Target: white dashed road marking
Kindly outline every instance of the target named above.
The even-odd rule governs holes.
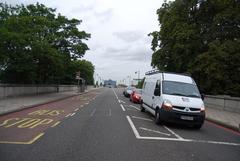
[[[109,116],[111,116],[111,109],[109,109]]]
[[[130,106],[132,107],[139,111],[141,110],[135,106],[131,105]]]
[[[183,138],[177,134],[169,128],[165,126],[163,126],[164,128],[168,130],[168,131],[174,135],[179,139],[185,139]]]
[[[117,99],[119,100],[119,99],[114,89],[113,90],[113,91]]]
[[[118,103],[121,103],[122,102],[123,103],[127,103],[121,100],[118,101],[121,101]]]
[[[123,105],[121,103],[120,105],[123,111],[126,111]]]
[[[147,121],[151,121],[152,123],[153,120],[146,118],[134,116],[130,116],[133,118]]]
[[[90,116],[92,117],[96,111],[96,107],[91,113]]]
[[[171,136],[171,134],[165,133],[158,131],[146,128],[142,127],[139,128],[139,129],[147,131],[156,133],[168,136]]]

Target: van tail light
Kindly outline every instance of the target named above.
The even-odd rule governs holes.
[[[172,109],[173,107],[170,101],[169,100],[165,100],[162,105],[162,108],[167,111],[173,110]]]

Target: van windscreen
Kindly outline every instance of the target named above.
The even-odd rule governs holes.
[[[201,97],[198,89],[196,85],[187,83],[180,82],[168,81],[163,81],[162,86],[163,94],[176,95],[190,97],[195,97],[199,98]]]

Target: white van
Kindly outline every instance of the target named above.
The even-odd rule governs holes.
[[[173,73],[161,72],[155,70],[145,73],[146,77],[145,81],[143,85],[141,105],[141,110],[142,112],[146,110],[153,114],[155,117],[155,123],[160,124],[164,121],[191,125],[199,129],[203,125],[205,117],[205,109],[203,101],[196,84],[194,80],[190,76],[179,74]]]

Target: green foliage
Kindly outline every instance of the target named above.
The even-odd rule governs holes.
[[[240,72],[240,65],[239,61],[240,57],[240,49],[239,44],[240,32],[239,28],[240,20],[240,3],[235,0],[176,0],[172,2],[165,2],[160,9],[157,10],[158,19],[160,24],[160,30],[149,33],[153,37],[152,42],[152,48],[153,52],[152,59],[152,66],[164,71],[184,73],[188,73],[192,74],[194,78],[200,86],[200,90],[208,94],[227,94],[237,96],[240,94],[240,77],[236,75]]]
[[[70,83],[71,81],[68,76],[70,72],[73,75],[76,71],[68,71],[72,68],[72,64],[76,63],[75,61],[83,56],[88,48],[86,44],[82,40],[88,40],[91,35],[83,31],[79,31],[78,28],[82,20],[70,19],[60,14],[55,14],[56,10],[45,6],[42,4],[37,3],[36,5],[31,4],[26,6],[22,5],[12,6],[0,3],[0,78],[2,82],[13,83],[35,83],[39,84],[52,83]],[[87,64],[86,66],[91,68],[87,70],[94,70],[93,67],[84,61],[78,61],[80,66],[84,66],[83,64]],[[91,83],[90,74],[88,79]],[[92,72],[85,72],[88,74]]]
[[[94,71],[94,67],[92,63],[86,60],[74,60],[76,61],[72,61],[72,68],[73,66],[72,70],[73,68],[72,72],[76,71],[80,71],[80,77],[86,80],[86,84],[92,85],[94,81],[93,77]],[[75,74],[74,77],[75,79]]]

